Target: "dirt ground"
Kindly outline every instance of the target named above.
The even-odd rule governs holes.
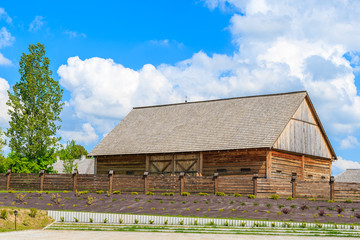
[[[119,239],[144,240],[142,239],[164,240],[176,240],[180,239],[185,240],[253,240],[255,239],[260,240],[319,240],[323,239],[330,240],[343,240],[343,237],[318,237],[288,236],[251,235],[209,234],[175,233],[167,233],[145,232],[106,232],[102,231],[98,232],[94,231],[57,231],[45,230],[43,231],[35,230],[33,231],[27,231],[4,233],[0,233],[0,238],[3,240],[14,240],[12,239],[30,240],[34,239],[39,240],[47,239],[68,240],[94,239],[98,240]]]
[[[63,193],[34,193],[0,193],[0,206],[14,206],[26,208],[33,208],[48,210],[65,210],[95,212],[145,214],[164,215],[173,215],[205,217],[238,218],[295,221],[318,222],[325,223],[329,222],[338,223],[360,223],[360,203],[348,203],[340,202],[330,203],[326,201],[310,201],[307,199],[297,199],[293,200],[279,199],[277,200],[260,198],[250,199],[248,197],[220,196],[200,196],[196,195],[184,196],[141,195],[119,194],[113,194],[109,196],[105,193],[101,194],[89,193],[81,195],[77,195],[73,192]],[[91,203],[89,197],[95,200]],[[339,214],[339,209],[344,209]],[[319,215],[323,212],[323,216]]]

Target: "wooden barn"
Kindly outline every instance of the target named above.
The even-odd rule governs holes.
[[[259,178],[278,179],[289,179],[295,172],[300,180],[330,180],[332,161],[336,159],[336,155],[327,136],[311,101],[306,91],[286,93],[244,97],[143,107],[136,107],[91,151],[90,155],[95,157],[95,173],[106,174],[110,170],[114,170],[115,174],[126,175],[143,175],[146,170],[151,175],[176,175],[184,171],[187,175],[210,176],[216,172],[220,175],[245,175],[252,176],[256,173]]]

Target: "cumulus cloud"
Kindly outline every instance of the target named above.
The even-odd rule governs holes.
[[[164,47],[174,46],[178,48],[183,48],[184,46],[184,44],[175,40],[163,39],[161,40],[150,40],[149,43],[153,45],[160,46],[166,46]]]
[[[86,38],[86,34],[82,33],[79,33],[75,31],[65,31],[64,34],[69,35],[67,36],[71,39],[74,38],[78,38],[78,37],[82,38]]]
[[[29,24],[29,31],[31,32],[35,32],[41,29],[44,24],[44,17],[42,16],[36,16],[33,21]]]
[[[11,18],[7,13],[4,8],[0,8],[0,20],[3,19],[9,24],[13,21],[12,20]]]
[[[345,139],[341,140],[340,145],[342,149],[346,149],[353,148],[360,146],[360,142],[358,141],[356,137],[348,135]]]
[[[91,124],[87,123],[86,123],[82,125],[82,130],[76,131],[62,131],[64,130],[59,131],[60,135],[65,139],[71,139],[76,141],[77,142],[87,144],[95,142],[98,138],[98,136],[95,131]]]
[[[5,48],[3,47],[11,46],[15,40],[15,39],[8,30],[4,27],[3,26],[0,30],[0,48]]]
[[[333,165],[334,171],[339,172],[345,171],[347,169],[359,169],[360,167],[360,163],[355,161],[347,160],[346,160],[339,156],[337,161],[333,162],[332,167]]]
[[[5,104],[8,100],[8,95],[7,91],[11,88],[10,87],[7,81],[4,79],[0,77],[0,127],[5,127],[10,119],[9,115],[7,114],[8,108],[9,107]]]

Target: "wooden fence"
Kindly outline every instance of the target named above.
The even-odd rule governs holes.
[[[0,190],[48,191],[61,191],[65,190],[76,191],[81,191],[85,190],[92,191],[100,190],[109,191],[120,191],[126,193],[134,192],[145,193],[149,191],[156,193],[173,192],[177,194],[184,192],[188,192],[194,194],[201,192],[212,194],[217,192],[232,193],[240,193],[245,195],[252,194],[258,197],[268,197],[273,194],[277,194],[281,197],[312,198],[341,200],[345,199],[360,200],[360,184],[356,183],[345,183],[343,182],[335,183],[333,176],[330,181],[299,181],[294,175],[290,180],[282,179],[272,179],[258,178],[256,174],[251,178],[237,175],[219,176],[218,172],[211,176],[185,176],[183,173],[178,176],[169,176],[149,175],[145,172],[143,176],[114,175],[112,170],[107,174],[79,174],[75,170],[73,174],[45,174],[43,171],[39,174],[12,173],[10,170],[5,174],[0,174]]]

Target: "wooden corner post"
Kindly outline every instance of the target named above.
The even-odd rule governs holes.
[[[77,184],[78,170],[76,169],[74,169],[72,176],[73,174],[73,190],[74,192],[77,191]]]
[[[109,175],[109,189],[110,195],[112,193],[113,189],[113,179],[114,171],[113,170],[109,170],[108,177]]]
[[[271,164],[272,166],[271,162],[272,152],[270,151],[268,151],[266,155],[266,177],[267,179],[271,179]]]
[[[145,171],[143,175],[144,183],[144,194],[145,194],[149,191],[149,187],[148,178],[149,173],[147,170],[146,173]]]
[[[331,176],[330,179],[330,200],[334,200],[334,190],[335,180],[334,176]]]
[[[12,170],[10,169],[9,168],[6,174],[6,187],[7,189],[5,190],[9,191],[10,189],[10,183]]]
[[[296,178],[297,174],[296,173],[292,173],[291,181],[292,187],[292,198],[295,198],[296,196]]]
[[[214,193],[215,195],[218,191],[218,181],[219,173],[215,172],[213,177],[214,185]]]
[[[258,180],[257,182],[258,178],[258,174],[254,174],[253,177],[253,195],[257,196],[255,195],[257,195],[258,184]]]
[[[180,183],[180,194],[181,196],[184,191],[184,179],[185,173],[184,172],[180,172],[180,177],[179,175]]]
[[[40,191],[43,191],[44,181],[45,171],[43,168],[40,172],[39,177],[40,175]]]

